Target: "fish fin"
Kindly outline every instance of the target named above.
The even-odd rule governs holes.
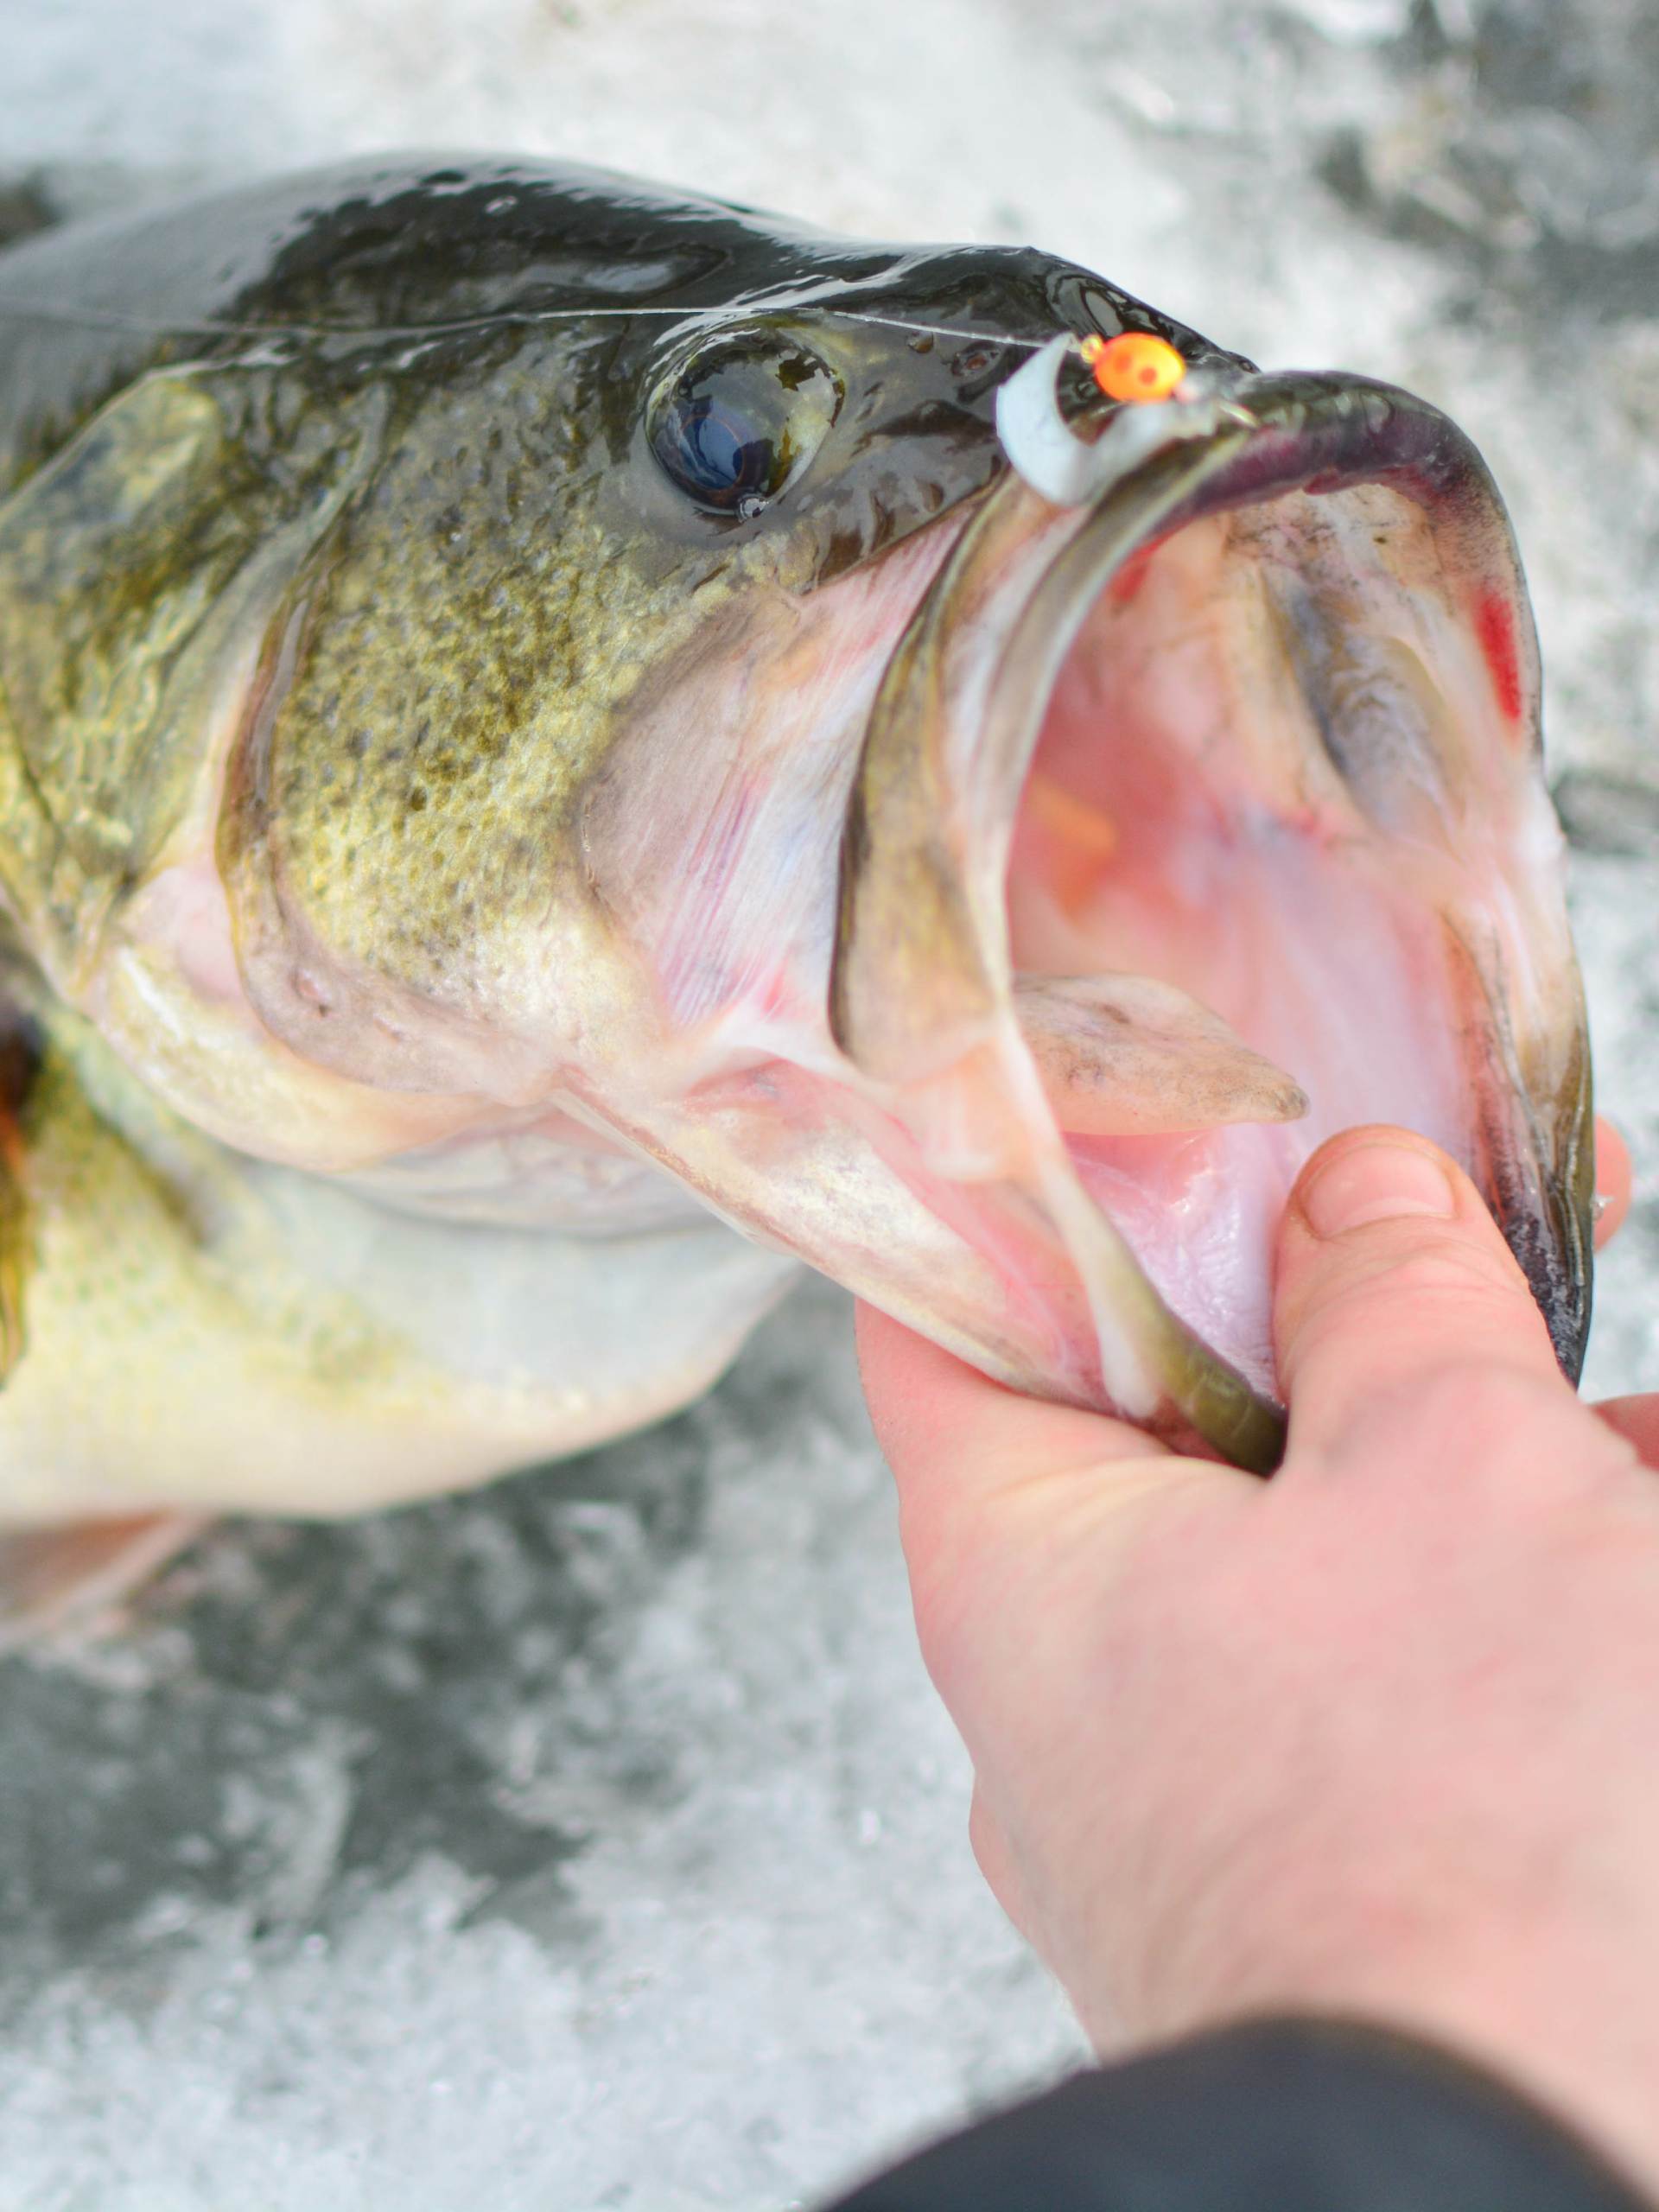
[[[0,1534],[0,1652],[48,1635],[88,1627],[137,1591],[196,1539],[208,1524],[205,1517],[181,1513],[165,1513]]]

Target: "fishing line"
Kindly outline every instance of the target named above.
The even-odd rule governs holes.
[[[418,325],[327,325],[296,322],[247,324],[216,320],[176,321],[82,305],[0,294],[0,312],[25,318],[157,336],[340,340],[401,339],[419,341],[513,324],[530,327],[546,322],[652,318],[692,322],[746,315],[758,321],[768,314],[806,307],[838,319],[925,335],[1035,352],[1047,340],[931,322],[811,301],[757,303],[743,310],[729,304],[702,308],[664,306],[605,307],[493,311],[486,315]]]

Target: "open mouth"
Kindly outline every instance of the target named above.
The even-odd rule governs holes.
[[[1099,1390],[1138,1419],[1198,1434],[1244,1464],[1270,1463],[1281,1428],[1268,1321],[1272,1237],[1288,1190],[1313,1147],[1344,1127],[1389,1121],[1429,1135],[1475,1176],[1533,1283],[1567,1370],[1576,1376],[1588,1319],[1589,1084],[1581,998],[1561,901],[1558,836],[1538,769],[1535,648],[1508,522],[1478,455],[1446,416],[1405,395],[1351,378],[1238,377],[1197,431],[1174,416],[1166,443],[1137,423],[1127,461],[1082,507],[1060,509],[1010,474],[981,510],[896,653],[875,711],[849,822],[832,1011],[838,1040],[929,1151],[963,1179],[1046,1215],[1083,1284],[1099,1340]]]

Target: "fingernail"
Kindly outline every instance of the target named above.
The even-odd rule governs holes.
[[[1340,1152],[1320,1166],[1300,1193],[1303,1216],[1316,1236],[1330,1239],[1381,1220],[1407,1217],[1451,1218],[1456,1209],[1455,1190],[1437,1160],[1414,1147],[1378,1139]]]

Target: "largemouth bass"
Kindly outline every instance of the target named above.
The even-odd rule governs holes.
[[[1537,651],[1519,563],[1498,495],[1468,439],[1427,403],[1351,374],[1264,373],[1084,269],[1029,249],[898,247],[845,240],[590,171],[473,159],[372,162],[39,236],[0,256],[0,893],[6,918],[0,1518],[19,1526],[226,1508],[336,1515],[478,1480],[658,1417],[707,1385],[803,1259],[1018,1388],[1122,1412],[1154,1433],[1267,1469],[1282,1433],[1268,1328],[1268,1242],[1289,1183],[1316,1142],[1360,1120],[1402,1122],[1436,1139],[1478,1179],[1575,1373],[1589,1306],[1590,1087],[1584,1020],[1540,757]],[[1076,344],[1129,331],[1173,348],[1185,382],[1146,407],[1103,392]]]

